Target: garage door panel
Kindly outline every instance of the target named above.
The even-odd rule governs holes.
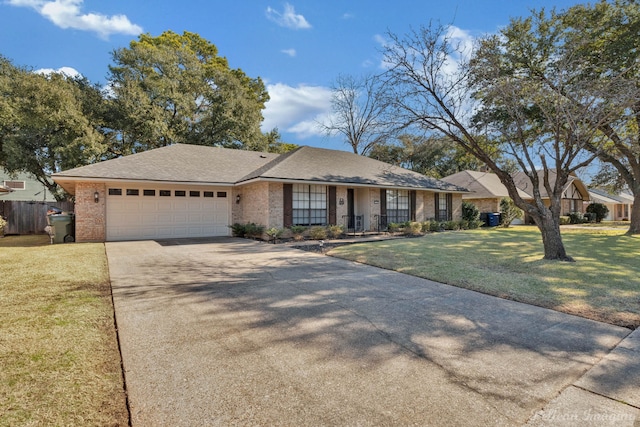
[[[173,190],[170,196],[107,196],[107,240],[127,240],[189,237],[212,236],[227,236],[230,232],[228,227],[230,214],[228,198],[175,197]],[[218,191],[230,191],[224,188],[214,188],[214,194]],[[156,194],[160,193],[160,189],[156,189]]]

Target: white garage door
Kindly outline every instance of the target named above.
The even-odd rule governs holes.
[[[216,236],[229,236],[230,201],[231,193],[230,189],[222,188],[193,189],[141,188],[109,187],[107,193],[106,225],[107,241]]]

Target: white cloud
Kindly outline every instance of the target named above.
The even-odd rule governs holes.
[[[264,113],[263,131],[268,131],[276,127],[282,132],[293,133],[302,139],[309,137],[323,135],[317,125],[317,121],[322,121],[330,114],[332,92],[330,88],[320,86],[300,85],[294,87],[281,83],[267,85],[267,89],[271,99],[266,103]]]
[[[20,7],[28,7],[32,8],[59,27],[65,29],[69,28],[86,31],[91,31],[96,33],[102,38],[107,38],[112,34],[120,34],[139,35],[143,30],[141,26],[131,23],[125,15],[106,16],[98,13],[89,13],[83,14],[81,10],[84,0],[7,0],[8,4]]]
[[[375,42],[379,44],[381,47],[385,47],[388,43],[387,39],[383,36],[379,34],[375,34],[373,38]]]
[[[68,77],[82,77],[82,74],[75,69],[71,67],[63,67],[56,69],[46,68],[40,69],[33,71],[37,74],[40,74],[48,76],[54,73],[62,74]]]
[[[285,3],[283,12],[280,12],[270,7],[267,8],[266,13],[267,18],[275,22],[279,25],[287,28],[296,29],[310,29],[312,27],[303,15],[295,13],[294,7],[290,3]]]
[[[285,49],[281,50],[281,52],[291,57],[295,57],[297,53],[295,49],[291,48],[289,49]]]
[[[451,25],[448,29],[446,36],[455,48],[455,54],[449,56],[443,65],[443,71],[447,74],[453,75],[458,70],[460,62],[467,59],[473,52],[475,41],[476,39],[467,31]]]

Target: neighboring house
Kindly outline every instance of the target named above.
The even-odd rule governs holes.
[[[44,185],[39,182],[30,174],[25,173],[9,174],[0,167],[0,186],[8,187],[12,190],[9,194],[5,194],[1,197],[3,201],[27,201],[50,202],[56,202],[55,197],[48,191]]]
[[[283,155],[194,145],[177,144],[54,174],[52,179],[69,193],[75,195],[76,241],[104,241],[230,235],[229,225],[236,223],[253,223],[280,228],[296,225],[315,225],[342,224],[361,230],[378,230],[393,222],[430,219],[447,220],[460,218],[463,188],[376,160],[347,152],[308,147],[301,147]]]
[[[499,202],[503,197],[510,197],[506,188],[495,174],[487,172],[479,172],[466,170],[446,177],[441,180],[469,189],[469,193],[463,194],[462,198],[474,204],[482,213],[489,212],[500,212]],[[584,202],[590,200],[589,193],[585,185],[573,174],[565,186],[562,194],[561,207],[561,215],[567,215],[571,212],[584,212]],[[531,179],[524,173],[518,172],[512,175],[519,194],[525,200],[533,200],[533,195]],[[544,203],[549,207],[550,201],[546,189],[542,187],[540,191]],[[554,171],[549,171],[550,183],[553,187],[557,175]],[[543,183],[543,171],[538,171],[540,182]],[[531,223],[530,218],[525,214],[524,223]]]
[[[504,198],[510,197],[506,188],[495,173],[466,170],[449,176],[442,178],[443,181],[468,189],[469,193],[462,195],[462,199],[474,204],[479,210],[482,213],[500,212],[500,201]],[[520,196],[524,199],[531,198],[528,194],[518,189]]]
[[[588,202],[590,198],[588,190],[582,181],[573,173],[569,177],[563,189],[561,199],[561,210],[560,215],[565,216],[572,212],[585,212],[584,202]],[[533,200],[533,186],[531,181],[525,173],[521,172],[516,172],[513,176],[516,187],[529,195],[528,199]],[[540,186],[540,194],[545,205],[550,207],[550,198],[544,186],[544,171],[538,171]],[[554,170],[549,170],[549,183],[552,188],[555,184],[557,175]],[[525,213],[525,223],[530,223],[531,221]]]
[[[9,174],[0,167],[0,216],[6,219],[8,223],[4,230],[5,234],[36,234],[45,233],[45,228],[47,224],[47,212],[52,206],[64,210],[73,210],[73,202],[57,202],[54,196],[39,182],[30,174],[25,173]],[[2,193],[2,187],[11,189],[10,193]]]
[[[590,188],[589,191],[591,201],[603,204],[610,210],[605,220],[618,221],[625,221],[629,220],[634,200],[633,195],[627,192],[621,192],[617,194],[612,194],[602,189]]]

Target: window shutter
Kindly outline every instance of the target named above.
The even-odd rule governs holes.
[[[387,206],[386,189],[380,189],[380,215],[382,216],[386,216],[387,214]]]
[[[328,223],[331,225],[337,225],[336,200],[337,195],[336,186],[328,186],[328,211],[329,209],[328,216]]]
[[[291,227],[293,224],[293,184],[283,184],[283,210],[284,214],[283,219],[283,227]]]
[[[409,193],[410,213],[410,220],[412,221],[416,221],[416,191],[412,189]]]
[[[446,195],[447,199],[447,220],[451,221],[453,219],[452,215],[453,211],[452,200],[452,195],[451,193],[447,193]]]
[[[439,208],[439,193],[434,193],[434,197],[435,213],[434,217],[436,221],[440,221]]]

